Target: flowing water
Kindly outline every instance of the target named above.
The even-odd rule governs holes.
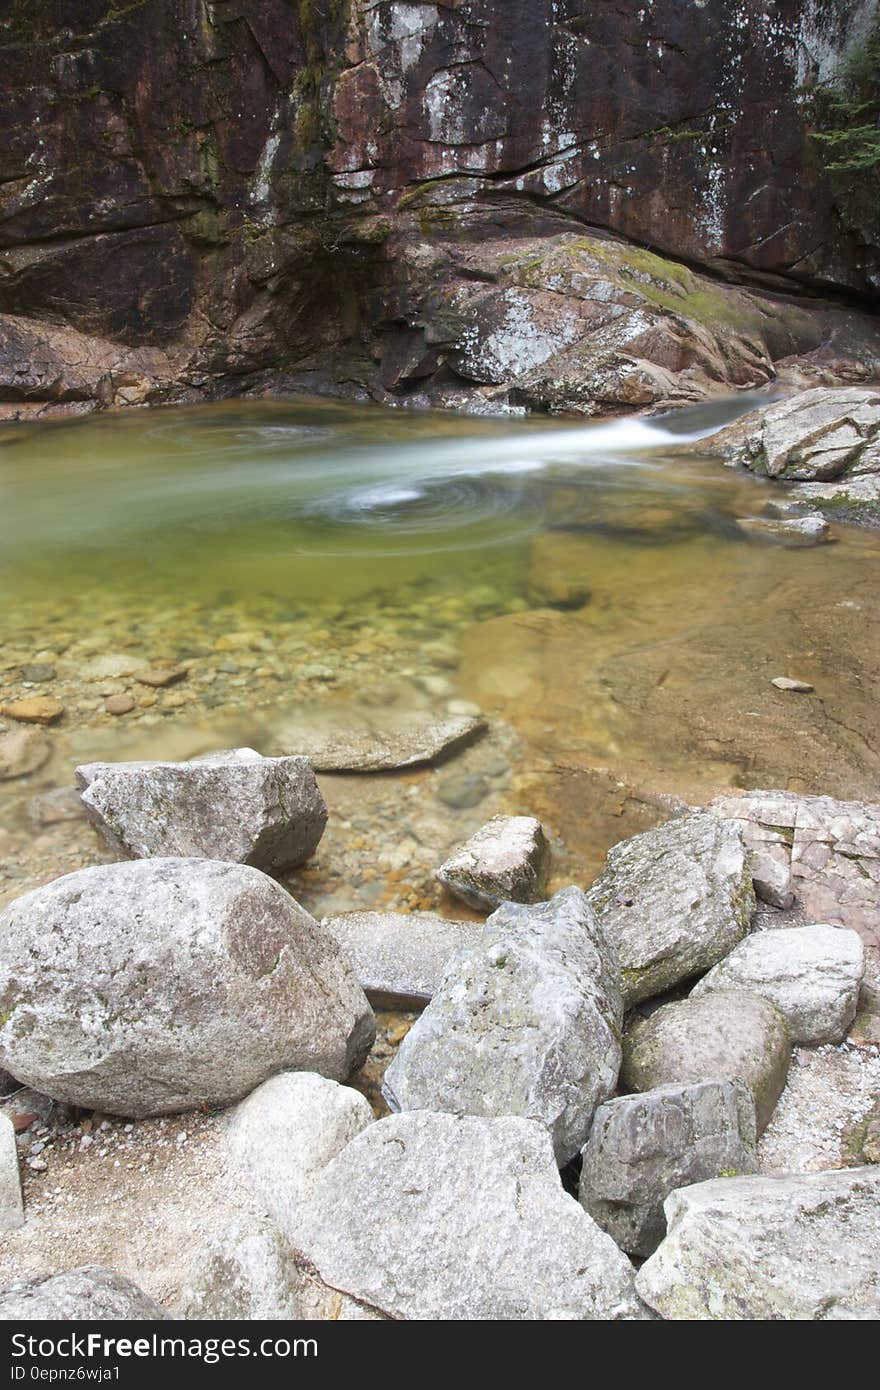
[[[875,628],[880,541],[869,533],[838,527],[832,544],[802,551],[753,542],[736,521],[761,513],[772,488],[701,455],[693,443],[744,408],[740,400],[647,423],[633,419],[598,425],[418,414],[313,401],[239,403],[138,412],[8,430],[0,443],[0,569],[3,702],[38,695],[58,698],[65,714],[50,732],[54,758],[36,778],[1,783],[0,822],[13,837],[21,832],[28,792],[67,781],[70,764],[83,756],[180,756],[236,738],[276,752],[296,718],[373,719],[415,709],[437,715],[476,705],[511,734],[507,803],[526,800],[577,843],[576,823],[610,787],[699,798],[727,786],[783,785],[841,795],[870,793],[877,781]],[[185,679],[157,690],[136,681],[138,667],[172,664],[186,669]],[[814,695],[782,695],[769,682],[782,674],[814,683]],[[113,695],[130,696],[134,707],[121,718],[106,712]]]

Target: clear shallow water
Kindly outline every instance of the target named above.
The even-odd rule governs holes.
[[[155,745],[181,720],[212,722],[244,709],[273,713],[337,702],[426,706],[438,713],[462,696],[509,720],[524,738],[526,759],[607,767],[665,788],[773,782],[841,792],[862,790],[878,772],[870,710],[876,693],[873,657],[880,548],[876,537],[842,528],[831,545],[803,552],[750,543],[735,523],[760,511],[772,491],[687,448],[749,403],[726,403],[651,422],[629,419],[599,426],[407,413],[318,402],[252,402],[130,413],[7,432],[0,447],[0,593],[5,654],[3,698],[55,693],[66,705],[60,736],[81,726],[105,727],[123,755],[134,729],[156,729]],[[191,676],[174,691],[145,694],[125,676],[94,681],[95,658],[123,652],[143,661],[186,661]],[[816,678],[817,700],[781,703],[769,680],[780,673]],[[105,698],[131,689],[138,703],[124,725],[105,714]],[[50,663],[57,675],[38,690],[21,681],[24,663]]]

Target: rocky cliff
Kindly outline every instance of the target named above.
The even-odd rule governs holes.
[[[543,408],[601,410],[693,399],[719,386],[759,384],[788,369],[809,381],[877,375],[875,326],[858,311],[880,288],[880,253],[844,217],[810,140],[811,92],[864,36],[877,10],[874,0],[458,0],[435,3],[341,0],[8,0],[0,24],[0,405],[13,415],[297,383],[431,400],[518,402]]]

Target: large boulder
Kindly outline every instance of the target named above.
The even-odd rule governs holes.
[[[167,1113],[237,1100],[277,1070],[306,1069],[341,1079],[362,1063],[375,1035],[372,1010],[335,941],[285,891],[255,868],[207,860],[168,858],[92,867],[70,874],[14,901],[0,917],[0,1063],[22,1082],[63,1102],[134,1116]]]
[[[583,1150],[579,1192],[580,1203],[626,1252],[642,1256],[650,1255],[667,1231],[662,1203],[673,1189],[719,1176],[757,1171],[755,1106],[750,1090],[741,1082],[711,1080],[692,1084],[663,1086],[647,1092],[612,1099],[598,1108],[588,1141]]]
[[[727,989],[665,1005],[646,1018],[635,1018],[624,1035],[621,1079],[628,1090],[645,1091],[673,1083],[692,1083],[714,1078],[743,1081],[754,1097],[758,1134],[766,1127],[786,1080],[791,1057],[791,1043],[785,1019],[773,1004],[756,994]]]
[[[24,1213],[15,1132],[12,1122],[5,1113],[0,1112],[0,1232],[14,1230],[24,1223]]]
[[[361,1133],[317,1176],[308,1206],[288,1236],[327,1284],[392,1317],[425,1320],[632,1319],[646,1315],[633,1294],[633,1272],[628,1260],[562,1187],[549,1140],[541,1125],[516,1117],[492,1119],[413,1112],[381,1119]]]
[[[614,1092],[619,1069],[622,1008],[615,955],[582,890],[571,886],[541,905],[504,904],[487,921],[484,941],[453,956],[431,1003],[407,1035],[386,1074],[383,1093],[392,1109],[441,1111],[482,1116],[520,1115],[538,1121],[550,1132],[559,1163],[570,1160],[583,1144],[596,1106]]]
[[[159,1305],[132,1282],[109,1269],[92,1265],[17,1285],[0,1292],[0,1321],[91,1321],[164,1320],[169,1316]]]
[[[754,1176],[707,1181],[675,1192],[665,1202],[669,1235],[637,1274],[639,1294],[664,1318],[676,1320],[868,1320],[880,1317],[880,1166],[852,1170],[772,1177]]]
[[[680,981],[707,970],[730,951],[748,932],[756,903],[746,849],[739,828],[704,812],[676,818],[610,848],[604,869],[589,891],[589,900],[619,952],[624,1003],[629,1005],[666,991]]]
[[[496,816],[480,829],[435,871],[437,880],[453,894],[478,910],[492,910],[505,901],[534,903],[543,897],[550,866],[550,847],[538,819],[528,816]]]
[[[451,958],[457,950],[477,944],[483,936],[483,923],[451,920],[429,912],[367,912],[347,912],[323,920],[323,924],[339,943],[354,969],[371,1004],[382,1009],[421,1009],[430,1001]]]
[[[809,482],[830,480],[845,474],[853,476],[880,471],[880,390],[862,387],[831,390],[820,388],[801,391],[750,416],[737,428],[745,440],[731,450],[733,460],[771,478]]]
[[[169,856],[198,857],[245,863],[272,872],[295,867],[314,854],[327,822],[327,809],[307,757],[264,758],[252,749],[242,748],[183,763],[165,762],[94,763],[78,767],[76,773],[88,817],[114,849],[133,857]]]
[[[805,1045],[841,1041],[855,1018],[860,987],[865,971],[865,948],[857,933],[849,929],[819,923],[800,927],[769,929],[748,937],[694,986],[690,998],[699,998],[714,990],[745,989],[769,999],[785,1017],[792,1040]]]

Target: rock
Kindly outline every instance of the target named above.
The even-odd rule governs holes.
[[[5,1113],[0,1112],[0,1232],[14,1230],[24,1224],[24,1212],[15,1136],[16,1130],[12,1121]]]
[[[85,810],[80,796],[75,787],[56,787],[32,798],[28,804],[28,816],[35,823],[46,827],[68,821],[85,819]]]
[[[812,925],[761,931],[745,939],[727,958],[718,964],[692,989],[691,998],[702,997],[713,990],[744,989],[770,1000],[785,1017],[793,1041],[806,1045],[842,1041],[856,1014],[859,990],[865,971],[865,948],[856,931],[824,924]]]
[[[284,1072],[263,1083],[227,1116],[225,1132],[233,1160],[262,1204],[281,1228],[287,1231],[296,1229],[303,1208],[308,1204],[315,1175],[375,1118],[364,1095],[318,1074]]]
[[[51,747],[46,737],[34,729],[21,728],[0,735],[0,782],[30,775],[45,765],[51,753]]]
[[[596,1111],[589,1139],[582,1152],[579,1199],[583,1207],[623,1250],[638,1256],[649,1256],[666,1234],[663,1201],[673,1189],[722,1175],[750,1173],[757,1171],[755,1108],[750,1090],[741,1082],[711,1080],[690,1085],[670,1085],[604,1102]]]
[[[168,1316],[163,1309],[131,1281],[108,1269],[91,1265],[11,1287],[0,1293],[0,1321],[50,1321],[54,1322],[87,1321],[165,1320]]]
[[[531,542],[527,583],[527,596],[532,606],[557,608],[563,610],[578,610],[589,604],[592,596],[592,585],[583,572],[589,562],[589,551],[584,545],[583,537],[570,535],[562,531],[549,531],[537,535]]]
[[[323,1284],[306,1264],[298,1260],[295,1251],[270,1221],[237,1221],[221,1232],[215,1233],[199,1251],[183,1289],[179,1316],[192,1321],[319,1319],[323,1321],[374,1320],[380,1315]]]
[[[123,678],[132,675],[143,663],[143,659],[136,656],[116,653],[105,653],[94,658],[80,668],[79,675],[81,680],[89,682]]]
[[[21,680],[30,683],[42,683],[50,681],[56,678],[56,671],[54,667],[45,663],[30,663],[21,668]]]
[[[168,1113],[238,1100],[275,1071],[303,1068],[341,1079],[361,1064],[374,1039],[374,1017],[335,941],[279,886],[254,868],[206,860],[168,858],[92,867],[67,875],[12,902],[0,916],[0,1063],[23,1083],[66,1103],[132,1116]]]
[[[853,1170],[768,1177],[721,1178],[675,1191],[666,1201],[668,1236],[636,1277],[640,1295],[667,1320],[837,1320],[876,1319],[880,1314],[880,1167]]]
[[[759,859],[764,882],[762,895],[779,906],[789,906],[792,901],[813,921],[852,926],[869,946],[880,947],[880,804],[838,800],[828,797],[802,797],[788,791],[759,791],[717,798],[710,806],[716,815],[736,820],[752,853]],[[778,883],[788,874],[789,890],[776,899],[767,892],[766,865],[771,858]]]
[[[378,717],[373,724],[349,725],[343,729],[317,726],[310,727],[303,722],[278,735],[278,741],[306,754],[317,771],[379,771],[440,761],[473,743],[487,728],[486,721],[480,718],[458,716],[433,721],[419,715],[408,715],[389,720]]]
[[[662,1006],[647,1018],[634,1019],[624,1035],[621,1080],[628,1089],[642,1092],[673,1083],[692,1083],[714,1078],[742,1081],[749,1086],[754,1097],[758,1134],[764,1131],[786,1080],[791,1054],[791,1043],[784,1017],[774,1005],[758,995],[738,990],[724,990]]]
[[[295,1229],[285,1232],[327,1284],[394,1318],[425,1320],[634,1319],[645,1315],[634,1296],[630,1262],[562,1188],[548,1137],[540,1125],[517,1117],[491,1119],[429,1113],[390,1116],[369,1126],[318,1174],[310,1199]]]
[[[155,688],[161,688],[169,686],[185,679],[188,673],[187,668],[177,667],[170,668],[160,667],[152,667],[134,671],[134,679],[140,683]]]
[[[435,871],[435,878],[453,894],[475,908],[492,910],[505,901],[533,903],[543,898],[550,867],[550,848],[539,820],[528,816],[495,816]]]
[[[756,902],[743,837],[715,816],[698,813],[674,819],[612,847],[603,870],[587,894],[619,954],[624,1003],[629,1005],[660,993],[717,963],[748,931]]]
[[[769,477],[810,482],[834,479],[844,473],[858,473],[863,459],[880,440],[880,391],[861,387],[839,390],[815,389],[800,392],[772,405],[742,423],[747,439],[735,455],[736,461]],[[864,471],[878,470],[876,461]]]
[[[829,538],[829,523],[824,517],[816,514],[787,519],[777,519],[762,517],[737,518],[737,525],[749,538],[792,548],[805,548],[826,542]]]
[[[269,759],[245,748],[180,763],[94,763],[77,768],[76,774],[87,816],[113,848],[131,856],[200,857],[245,863],[273,872],[295,867],[314,854],[327,822],[327,808],[307,759],[300,757]]]
[[[0,713],[19,722],[47,726],[56,723],[65,712],[65,707],[59,700],[48,696],[32,696],[9,702],[0,707]]]
[[[128,694],[120,693],[109,696],[105,701],[104,706],[106,713],[115,716],[121,716],[132,712],[136,707],[136,701]]]
[[[449,920],[428,912],[351,912],[323,919],[322,924],[337,940],[374,1008],[389,1009],[421,1009],[431,1000],[451,958],[457,950],[477,945],[483,935],[483,924]]]
[[[456,810],[471,809],[480,804],[490,793],[490,787],[485,777],[478,774],[455,772],[443,778],[437,789],[437,798],[446,805]]]
[[[782,676],[772,678],[771,684],[780,690],[797,693],[811,693],[815,690],[813,685],[800,679]]]
[[[558,1161],[567,1162],[584,1143],[595,1107],[614,1092],[619,1068],[622,1009],[615,955],[582,890],[571,886],[537,907],[506,903],[487,920],[483,942],[454,955],[429,1005],[408,1034],[387,1071],[382,1091],[392,1109],[445,1111],[482,1116],[519,1115],[541,1122],[551,1134]]]

